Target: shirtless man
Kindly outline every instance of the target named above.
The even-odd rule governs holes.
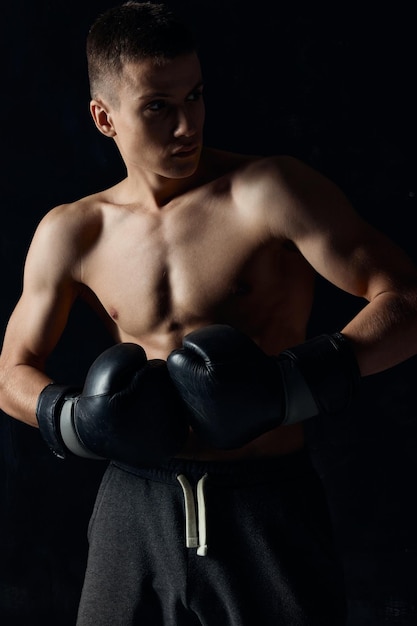
[[[127,177],[111,188],[50,211],[40,222],[27,255],[22,295],[8,323],[1,356],[0,406],[8,415],[36,427],[57,456],[72,454],[109,459],[89,529],[90,551],[78,622],[82,626],[153,624],[239,626],[279,624],[295,626],[344,623],[343,591],[332,549],[324,497],[303,445],[303,418],[347,405],[360,378],[394,366],[417,352],[417,270],[403,252],[356,214],[335,184],[292,157],[261,158],[227,153],[203,147],[204,102],[202,73],[191,34],[157,5],[127,3],[99,17],[88,36],[88,53],[92,117],[100,133],[114,140],[126,166]],[[45,372],[47,360],[63,331],[73,303],[80,296],[94,302],[114,332],[115,344],[92,364],[83,391],[53,382]],[[339,332],[304,344],[317,272],[347,292],[364,298],[364,308]],[[298,348],[278,362],[271,356],[298,345],[307,346],[307,359]],[[206,379],[206,366],[215,377]]]

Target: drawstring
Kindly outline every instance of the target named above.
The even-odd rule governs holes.
[[[197,482],[197,494],[198,516],[199,545],[197,550],[197,554],[201,556],[206,556],[207,552],[206,520],[206,508],[204,488],[208,475],[206,474]]]
[[[191,486],[186,477],[182,473],[176,477],[180,483],[183,490],[185,506],[186,537],[186,547],[191,548],[198,547],[198,538],[197,531],[195,507],[193,494]]]
[[[183,490],[185,507],[186,545],[187,548],[197,548],[197,554],[204,557],[207,553],[206,532],[206,509],[204,487],[208,475],[206,474],[198,481],[197,486],[198,527],[197,533],[196,511],[193,491],[190,483],[184,474],[178,474],[177,478]]]

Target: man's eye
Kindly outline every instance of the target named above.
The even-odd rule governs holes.
[[[202,90],[198,90],[194,92],[193,92],[188,96],[187,100],[190,101],[195,101],[199,100],[202,96],[203,95]]]
[[[154,112],[158,112],[163,109],[166,105],[165,101],[159,100],[158,101],[154,101],[148,104],[147,109]]]

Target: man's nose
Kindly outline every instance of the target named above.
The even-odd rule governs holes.
[[[183,108],[178,110],[176,122],[174,130],[174,136],[177,137],[183,136],[190,137],[195,134],[196,130],[196,125],[192,115]]]

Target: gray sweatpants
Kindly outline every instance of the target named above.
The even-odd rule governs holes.
[[[90,551],[77,624],[81,626],[283,626],[340,626],[345,623],[345,604],[340,565],[334,551],[327,506],[321,485],[306,451],[271,459],[228,463],[210,463],[175,460],[164,468],[138,470],[110,464],[102,481],[89,527]]]

